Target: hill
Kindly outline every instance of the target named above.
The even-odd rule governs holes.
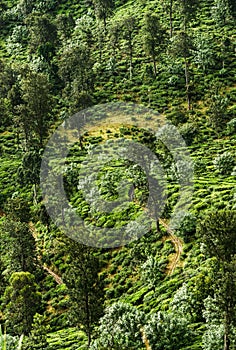
[[[158,350],[176,349],[232,350],[235,345],[235,310],[236,202],[235,182],[236,165],[235,152],[236,130],[235,104],[236,98],[235,27],[236,7],[232,0],[146,0],[127,1],[123,0],[43,1],[1,1],[0,28],[0,217],[0,272],[0,324],[6,328],[9,349],[13,349],[23,333],[23,349],[87,349],[121,349],[152,349]]]

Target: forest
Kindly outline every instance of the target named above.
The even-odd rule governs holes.
[[[236,38],[236,0],[0,0],[0,350],[236,350]]]

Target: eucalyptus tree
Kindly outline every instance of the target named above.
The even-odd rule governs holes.
[[[149,316],[145,325],[144,330],[150,345],[151,349],[162,350],[180,350],[190,345],[193,341],[194,333],[189,326],[189,321],[185,317],[171,313],[161,312],[153,313]]]
[[[228,0],[214,0],[214,4],[212,8],[212,16],[216,24],[217,25],[221,27],[222,27],[227,23],[231,16],[231,15],[235,16],[235,2]]]
[[[12,114],[13,114],[12,106],[14,101],[12,99],[12,90],[13,90],[16,83],[16,75],[14,70],[11,66],[11,65],[1,60],[0,61],[0,111],[1,115],[0,122],[0,126],[7,126],[11,124],[13,118]]]
[[[155,256],[150,255],[145,262],[141,266],[141,277],[143,281],[143,283],[148,285],[150,289],[154,291],[154,294],[159,282],[163,277],[163,273],[160,262],[158,261],[158,257],[153,257]]]
[[[194,63],[195,62],[198,66],[198,67],[202,69],[203,73],[207,73],[210,67],[214,67],[216,63],[215,50],[214,51],[213,41],[212,37],[209,34],[197,33],[198,34],[194,37],[193,44],[194,49],[192,50]]]
[[[122,31],[121,25],[120,22],[114,21],[113,23],[112,21],[108,29],[108,36],[110,45],[111,45],[113,57],[116,58],[117,52],[119,48],[119,44]]]
[[[210,118],[211,123],[215,130],[218,132],[222,130],[222,127],[226,126],[227,121],[227,117],[229,102],[228,98],[223,95],[220,92],[217,86],[213,86],[211,90],[211,95],[209,99],[209,107],[208,111]]]
[[[2,236],[2,243],[8,246],[8,250],[4,251],[2,247],[1,249],[2,253],[5,257],[5,261],[7,261],[7,266],[5,267],[7,272],[22,271],[27,272],[25,271],[33,272],[35,271],[36,263],[36,248],[35,241],[29,228],[28,224],[23,222],[15,221],[8,219],[2,226],[1,230]]]
[[[70,13],[68,14],[61,13],[57,15],[55,23],[56,24],[58,37],[63,41],[69,39],[73,31],[74,25],[75,27],[75,22],[71,14]]]
[[[144,47],[147,54],[151,56],[153,62],[154,72],[155,78],[157,73],[156,64],[156,59],[162,50],[165,37],[165,32],[161,26],[158,16],[154,14],[150,13],[146,13],[144,19],[143,35]]]

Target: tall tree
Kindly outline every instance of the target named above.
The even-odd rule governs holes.
[[[227,116],[228,112],[229,101],[227,97],[222,94],[221,91],[222,86],[218,84],[213,83],[212,87],[210,90],[209,103],[209,107],[208,111],[210,118],[211,123],[217,133],[223,129],[225,127],[228,120]]]
[[[223,27],[228,21],[231,16],[234,17],[235,15],[235,7],[236,9],[235,3],[230,0],[215,0],[212,8],[212,12],[213,18],[215,22],[218,26]]]
[[[172,38],[173,34],[173,19],[174,7],[175,1],[173,0],[169,0],[165,1],[164,5],[165,11],[167,11],[169,18],[169,26],[170,38]]]
[[[30,33],[29,38],[29,46],[32,53],[36,53],[44,58],[46,62],[50,64],[51,61],[56,52],[57,38],[57,28],[52,19],[46,14],[42,14],[38,12],[32,12],[32,14],[28,15],[25,21]]]
[[[63,279],[68,289],[68,293],[70,297],[71,305],[71,315],[74,323],[84,325],[85,331],[88,337],[88,346],[90,346],[93,327],[98,322],[103,310],[103,292],[102,283],[99,277],[100,265],[99,260],[95,255],[95,251],[92,247],[84,246],[71,240],[66,243],[66,251],[70,258],[68,268],[63,277]]]
[[[197,9],[198,9],[199,0],[177,0],[178,9],[180,14],[182,18],[182,24],[184,32],[187,32],[187,30],[191,20],[192,19],[195,17]]]
[[[215,289],[215,298],[220,309],[223,317],[222,321],[224,326],[224,350],[231,350],[230,346],[232,333],[232,327],[235,327],[236,313],[235,314],[236,304],[236,297],[235,293],[236,283],[236,223],[236,211],[221,210],[221,211],[209,213],[199,225],[198,228],[198,233],[199,237],[204,244],[207,257],[215,257],[216,259],[215,279],[214,283]]]
[[[8,245],[9,248],[6,252],[9,264],[7,267],[8,271],[28,271],[33,272],[35,269],[36,260],[35,241],[29,229],[28,224],[17,221],[7,219],[4,224],[1,231],[3,234],[4,239],[4,243]]]
[[[12,198],[5,207],[6,216],[1,228],[2,237],[1,242],[2,245],[1,250],[1,254],[7,258],[8,264],[5,268],[9,271],[13,272],[18,271],[25,271],[34,272],[36,264],[36,247],[35,240],[29,228],[28,222],[30,221],[30,217],[29,204],[26,199],[20,198]],[[4,249],[4,246],[8,246],[10,249]]]
[[[157,73],[156,64],[156,58],[161,51],[162,49],[162,45],[164,41],[164,35],[165,33],[163,29],[160,24],[159,18],[157,15],[150,13],[146,13],[145,16],[145,24],[143,29],[144,35],[143,40],[144,38],[144,47],[147,54],[151,56],[153,63],[154,68],[154,72],[155,78]]]
[[[103,20],[105,31],[106,31],[107,20],[108,16],[112,13],[113,8],[114,10],[115,3],[114,5],[114,0],[93,0],[93,3],[95,8],[95,12],[98,18],[98,19]]]
[[[59,57],[58,61],[59,67],[59,75],[64,83],[64,87],[63,94],[71,108],[72,113],[76,112],[80,109],[87,107],[91,104],[92,94],[94,86],[94,77],[92,68],[93,66],[93,61],[91,57],[91,50],[86,43],[81,43],[73,42],[70,46],[66,45],[63,50]]]
[[[10,285],[6,289],[3,298],[3,302],[5,307],[4,316],[13,332],[18,335],[23,334],[29,334],[32,326],[34,314],[38,311],[40,311],[41,301],[41,294],[37,290],[38,288],[35,282],[35,276],[28,272],[16,272],[11,275],[10,281]]]
[[[171,43],[170,51],[173,56],[181,57],[183,58],[184,66],[185,79],[186,95],[188,107],[189,111],[191,108],[191,99],[190,82],[189,61],[190,54],[192,46],[192,44],[191,40],[189,36],[185,31],[182,31],[176,35],[172,38]]]
[[[134,36],[136,28],[136,19],[134,15],[130,14],[123,18],[122,23],[123,33],[123,37],[125,40],[126,41],[129,54],[129,65],[130,81],[132,78],[133,72],[132,74],[133,66],[133,54],[134,40]]]
[[[44,140],[48,134],[48,130],[52,121],[52,109],[53,103],[52,96],[50,90],[50,84],[46,75],[29,70],[26,74],[21,80],[22,102],[18,107],[18,119],[23,131],[25,136],[26,146],[27,150],[31,146],[36,144],[39,148],[43,147]]]

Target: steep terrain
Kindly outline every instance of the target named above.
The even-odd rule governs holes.
[[[229,0],[153,1],[136,0],[32,1],[0,1],[0,173],[0,291],[0,322],[8,333],[8,346],[11,350],[24,332],[24,349],[85,349],[102,350],[110,349],[135,350],[189,350],[232,350],[236,344],[234,306],[235,270],[234,259],[236,255],[235,238],[236,180],[236,118],[235,3]],[[76,133],[74,127],[65,137],[75,142],[70,149],[63,167],[53,159],[49,165],[62,173],[63,184],[68,200],[82,220],[81,226],[74,232],[72,224],[66,235],[60,228],[60,221],[51,220],[46,210],[40,184],[40,169],[42,157],[50,136],[62,122],[66,131],[69,117],[78,112],[84,127]],[[119,139],[137,143],[142,147],[118,157],[104,161],[101,155],[119,151]],[[134,164],[145,149],[149,149],[157,159],[163,171],[156,182],[155,163],[147,157],[149,164]],[[47,194],[46,199],[53,197],[56,211],[60,213],[63,222],[69,219],[60,198],[54,192]],[[134,237],[123,245],[114,234],[113,228],[120,228],[130,223],[128,237]],[[161,204],[158,196],[148,196],[157,189],[161,190],[165,182],[165,202],[159,218],[156,212]],[[168,122],[172,125],[167,138],[160,139],[152,132]],[[150,199],[152,219],[148,223],[137,220],[145,211]],[[99,229],[109,235],[86,236],[88,227]],[[189,153],[187,160],[181,155],[185,152],[178,138],[178,132]],[[118,203],[127,203],[119,210],[108,210],[113,203]],[[108,238],[119,243],[106,247]],[[81,185],[81,170],[85,181],[87,189]],[[98,174],[94,180],[89,180],[92,173]],[[61,150],[56,146],[55,154]],[[140,228],[142,223],[146,234]]]

